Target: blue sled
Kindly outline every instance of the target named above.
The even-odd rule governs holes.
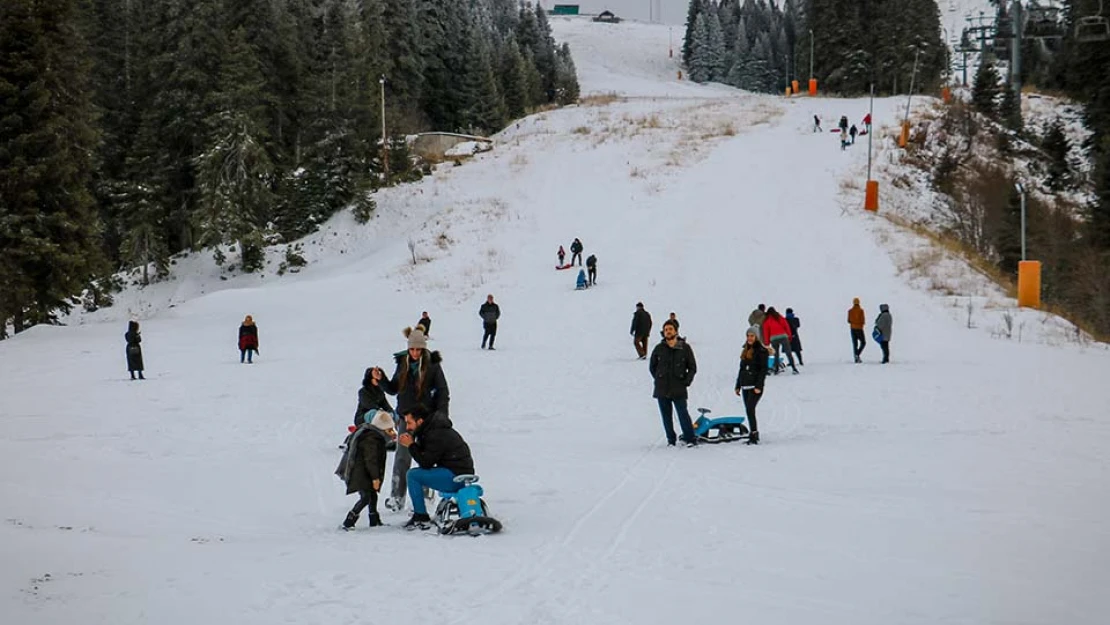
[[[703,408],[698,408],[699,416],[694,424],[695,434],[699,443],[715,443],[732,442],[747,439],[749,433],[748,429],[744,423],[746,419],[744,416],[726,416],[713,419],[706,416],[711,410]]]
[[[484,492],[481,486],[477,484],[478,475],[458,475],[453,480],[464,485],[460,490],[452,493],[440,492],[440,502],[435,513],[435,521],[441,534],[467,534],[473,536],[499,532],[503,525],[497,520],[489,516],[487,505],[482,498]]]

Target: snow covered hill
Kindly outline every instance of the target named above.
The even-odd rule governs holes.
[[[409,187],[382,192],[376,217],[364,227],[341,215],[303,243],[309,265],[297,275],[229,278],[202,256],[179,259],[172,281],[121,294],[119,306],[79,317],[69,327],[38,327],[0,344],[0,616],[15,624],[532,623],[633,624],[744,620],[767,624],[1102,623],[1110,534],[1106,528],[1109,358],[1105,350],[1000,340],[960,324],[947,299],[916,289],[897,271],[895,248],[912,242],[844,201],[867,155],[861,144],[842,152],[833,134],[811,132],[811,116],[862,118],[866,101],[774,98],[679,83],[669,76],[665,26],[621,24],[622,32],[580,20],[555,20],[556,34],[591,53],[576,53],[585,93],[628,95],[529,117],[498,135],[496,149]],[[493,514],[506,523],[504,534],[477,539],[422,536],[393,527],[335,531],[352,501],[332,474],[365,366],[386,365],[423,309],[433,317],[431,348],[442,351],[455,425],[471,444]],[[690,403],[726,414],[742,411],[732,389],[747,313],[758,303],[794,308],[802,319],[803,373],[770,379],[760,411],[764,445],[666,448],[646,366],[636,358],[626,329],[637,300],[660,322],[674,310],[699,360]],[[853,297],[860,297],[871,320],[883,302],[894,312],[893,363],[882,367],[874,344],[852,365],[845,313]],[[555,250],[578,236],[599,259],[599,286],[575,292],[573,272],[554,272]],[[142,318],[148,381],[125,381],[122,334],[130,313]],[[479,303],[492,292],[504,311],[495,352],[480,350]],[[252,366],[238,365],[234,330],[246,313],[259,325],[262,354]],[[876,124],[893,126],[904,99],[876,101]]]

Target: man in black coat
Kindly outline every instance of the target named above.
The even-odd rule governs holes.
[[[495,303],[493,295],[489,294],[485,303],[480,307],[479,314],[483,321],[484,334],[481,347],[485,349],[488,341],[489,347],[487,348],[494,351],[494,342],[497,330],[497,324],[500,314],[499,305]]]
[[[596,285],[597,265],[597,260],[596,255],[591,254],[586,260],[586,264],[588,275],[588,282],[590,286]]]
[[[584,249],[582,242],[577,238],[575,238],[571,245],[570,250],[572,252],[571,265],[575,264],[576,257],[580,267],[582,264],[582,257],[581,255]]]
[[[457,431],[453,430],[453,424],[447,416],[432,415],[422,406],[418,406],[405,414],[406,433],[400,435],[398,443],[407,449],[419,466],[408,471],[408,489],[413,506],[414,514],[404,526],[409,529],[427,529],[431,522],[422,493],[423,488],[430,488],[440,492],[456,492],[463,486],[453,480],[457,475],[472,475],[476,472],[469,446]]]
[[[425,337],[430,336],[430,332],[431,320],[427,311],[422,311],[422,317],[418,320],[417,325],[422,327]]]
[[[695,446],[696,442],[691,419],[687,408],[688,388],[692,382],[697,370],[695,357],[692,349],[683,338],[678,337],[676,324],[668,319],[663,326],[664,339],[653,350],[649,364],[649,369],[654,381],[653,397],[657,399],[669,447],[676,444],[676,436],[673,426],[673,411],[677,410],[683,440],[687,447]]]
[[[634,338],[634,345],[640,360],[647,358],[647,343],[650,333],[652,325],[652,320],[650,315],[644,308],[642,302],[638,302],[634,313],[630,329],[630,333]]]

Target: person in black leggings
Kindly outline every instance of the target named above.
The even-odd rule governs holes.
[[[767,372],[769,353],[765,346],[760,342],[759,336],[761,331],[758,326],[752,326],[747,332],[744,346],[742,350],[739,370],[734,393],[742,397],[750,430],[749,438],[746,444],[759,444],[760,439],[756,415],[756,407],[763,395],[764,384]]]

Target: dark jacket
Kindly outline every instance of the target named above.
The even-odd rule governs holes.
[[[499,304],[487,302],[480,307],[479,314],[482,319],[484,324],[489,325],[495,325],[500,315]]]
[[[881,333],[884,341],[890,341],[892,334],[892,317],[888,305],[882,304],[880,307],[880,313],[875,320],[875,326]]]
[[[792,314],[788,313],[785,317],[788,323],[792,333],[790,342],[791,344],[791,350],[795,352],[801,352],[802,348],[798,331],[800,327],[800,319]]]
[[[575,239],[570,248],[572,253],[581,253],[583,250],[583,246],[579,239]]]
[[[259,346],[257,325],[252,324],[250,325],[242,324],[239,329],[239,350],[253,349],[257,351]]]
[[[744,359],[742,353],[738,375],[735,387],[738,391],[745,387],[752,387],[763,390],[766,376],[769,353],[766,347],[757,341],[753,348],[751,361]]]
[[[595,255],[590,255],[586,260],[586,265],[587,267],[596,269],[597,260]]]
[[[134,325],[125,333],[127,366],[129,371],[143,371],[144,369],[141,345],[141,333]]]
[[[383,483],[387,482],[385,469],[386,463],[388,436],[377,428],[367,424],[359,427],[351,436],[344,458],[335,473],[346,482],[347,487],[346,494],[362,491],[369,491],[373,489],[372,480],[379,480]]]
[[[648,312],[642,308],[638,308],[634,313],[629,333],[636,337],[647,337],[650,333],[652,326],[652,318]]]
[[[661,341],[654,349],[651,355],[649,363],[649,370],[654,380],[654,387],[653,398],[687,399],[687,388],[692,382],[696,373],[696,361],[692,348],[681,337],[676,340],[675,347],[670,347],[665,341]]]
[[[380,381],[378,385],[372,384],[371,369],[367,369],[361,386],[358,392],[358,402],[354,417],[354,426],[362,425],[364,421],[363,417],[369,410],[382,410],[393,413],[393,409],[386,397],[383,385],[385,380]]]
[[[441,357],[438,351],[431,352],[425,349],[414,375],[407,351],[395,355],[396,369],[392,379],[381,379],[380,384],[386,393],[397,396],[397,413],[403,416],[411,411],[417,404],[423,404],[431,414],[447,417],[449,413],[449,390],[441,365]]]
[[[428,469],[439,467],[447,468],[456,475],[474,474],[474,464],[469,447],[459,433],[453,429],[453,423],[445,416],[432,416],[424,421],[413,435],[414,441],[408,449],[411,455],[421,468]]]
[[[430,332],[431,321],[430,317],[422,317],[417,323],[417,325],[423,327],[425,336],[428,336]]]

